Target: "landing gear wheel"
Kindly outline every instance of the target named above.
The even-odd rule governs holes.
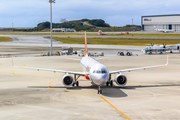
[[[102,94],[102,90],[98,90],[98,94]]]
[[[113,81],[110,81],[110,86],[113,86]]]
[[[77,81],[76,84],[77,88],[79,85],[79,81]]]
[[[72,85],[74,88],[75,84],[75,83],[73,83]]]
[[[130,53],[128,51],[127,56],[130,56]]]
[[[106,82],[106,86],[109,86],[109,82]]]
[[[173,53],[171,50],[170,53]]]
[[[100,86],[98,86],[98,94],[102,94],[102,89],[101,91]]]
[[[124,53],[122,52],[119,54],[122,56],[124,56]]]

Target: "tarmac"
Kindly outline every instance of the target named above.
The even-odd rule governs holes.
[[[33,120],[31,119],[40,120],[44,120],[48,119],[55,120],[59,119],[64,120],[70,119],[75,120],[77,119],[82,120],[110,120],[108,119],[118,120],[176,120],[180,119],[180,102],[180,76],[179,72],[180,68],[180,58],[179,53],[171,54],[167,53],[169,57],[169,62],[168,66],[143,70],[128,72],[123,72],[127,77],[128,81],[126,86],[122,87],[106,88],[108,87],[102,88],[103,92],[102,95],[97,94],[97,88],[91,86],[91,82],[82,77],[79,78],[81,88],[75,89],[63,89],[59,86],[63,86],[62,81],[63,73],[56,73],[45,71],[39,71],[27,69],[22,69],[13,67],[11,58],[0,58],[0,77],[1,75],[0,84],[0,119],[4,120]],[[70,56],[32,57],[27,55],[39,53],[43,49],[48,49],[48,47],[32,46],[21,46],[1,45],[1,54],[11,54],[11,56],[28,54],[24,57],[13,57],[14,64],[17,66],[22,66],[44,68],[66,70],[81,72],[82,70],[78,61],[82,58],[75,55]],[[108,67],[109,71],[131,68],[166,64],[166,55],[144,55],[139,51],[135,45],[134,50],[137,55],[129,56],[116,56],[116,49],[103,49],[91,48],[91,50],[102,51],[100,50],[105,50],[105,56],[94,58]],[[119,50],[126,48],[128,46],[119,46]],[[114,85],[117,86],[117,85],[114,81]],[[115,75],[111,77],[114,79]],[[5,51],[9,49],[9,52]]]

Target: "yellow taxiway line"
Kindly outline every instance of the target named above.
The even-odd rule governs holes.
[[[65,93],[79,95],[88,96],[99,97],[109,104],[110,105],[120,113],[126,118],[129,120],[132,120],[128,117],[122,112],[109,102],[103,97],[102,96],[94,95],[83,94],[70,92],[57,90],[53,88],[50,87],[50,83],[51,84],[54,82],[52,81],[49,83],[48,83],[47,87],[51,89],[52,90]]]
[[[65,93],[79,95],[87,96],[100,97],[96,95],[91,95],[85,94],[75,93],[67,91],[63,91],[55,89],[51,87],[50,86],[51,83],[53,83],[53,81],[49,83],[48,83],[47,87],[51,89],[52,90]]]
[[[120,113],[126,118],[129,120],[132,120],[128,117],[122,112],[109,102],[104,98],[105,97],[100,96],[102,99],[110,105]]]
[[[47,87],[51,89],[52,90],[65,93],[78,95],[89,96],[95,97],[99,97],[109,104],[110,105],[120,113],[126,118],[129,120],[131,120],[131,119],[127,117],[124,113],[119,110],[113,105],[104,98],[104,97],[96,95],[92,95],[84,94],[76,93],[65,91],[58,90],[51,87],[50,88],[50,84],[54,83],[53,82],[52,80],[50,83],[48,83]],[[31,77],[43,78],[45,77],[41,77],[37,76],[39,77],[35,76],[21,75],[16,74],[13,72],[11,73],[14,75],[20,76]],[[53,79],[51,77],[47,77],[45,78],[50,78]]]

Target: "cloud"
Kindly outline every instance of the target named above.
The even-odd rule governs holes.
[[[134,21],[134,25],[135,24],[141,25],[141,16],[146,15],[152,15],[171,14],[175,14],[180,13],[179,7],[180,1],[176,0],[165,0],[167,1],[162,0],[156,1],[158,0],[137,0],[139,1],[131,0],[126,1],[122,0],[75,0],[65,0],[67,1],[60,0],[56,0],[56,2],[53,6],[53,22],[59,22],[60,19],[65,18],[68,20],[73,20],[85,18],[94,19],[103,19],[108,23],[111,25],[122,26],[127,24],[131,24],[132,20],[133,17]],[[0,4],[1,4],[0,11],[0,27],[10,27],[13,21],[14,25],[18,25],[15,27],[34,27],[40,22],[49,21],[50,17],[50,5],[47,0],[32,0],[28,1],[24,0],[9,0],[7,1],[1,1]]]

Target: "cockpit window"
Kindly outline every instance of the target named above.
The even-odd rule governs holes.
[[[93,73],[102,74],[108,73],[104,70],[102,71],[98,71],[94,70]]]

